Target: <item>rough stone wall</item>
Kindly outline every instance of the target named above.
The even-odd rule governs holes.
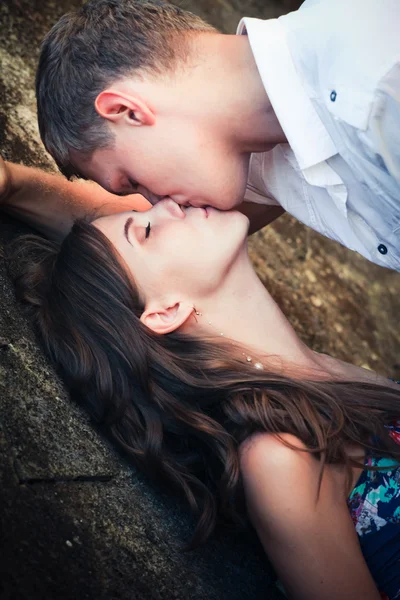
[[[183,508],[167,496],[155,491],[115,453],[90,425],[86,417],[70,400],[37,346],[28,325],[16,305],[3,263],[0,259],[0,596],[3,600],[36,599],[91,599],[151,600],[187,599],[280,599],[270,568],[257,543],[248,538],[221,534],[204,548],[188,555],[180,551],[190,535],[191,521]],[[400,312],[400,276],[376,266],[299,225],[293,218],[285,217],[251,239],[251,253],[258,272],[305,341],[315,349],[399,378],[400,338],[398,319]],[[39,141],[36,124],[33,80],[40,39],[61,14],[79,4],[78,0],[2,0],[0,7],[0,151],[7,159],[53,169]],[[230,0],[195,0],[179,4],[202,15],[227,32],[233,32],[241,15],[271,17],[296,7],[292,1]],[[0,215],[0,247],[25,229],[17,223]]]

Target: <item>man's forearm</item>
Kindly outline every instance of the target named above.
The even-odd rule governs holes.
[[[4,201],[0,205],[1,210],[33,226],[48,237],[54,239],[62,239],[68,232],[76,219],[90,215],[102,216],[133,209],[140,210],[145,210],[151,206],[147,200],[138,194],[121,197],[111,194],[96,184],[82,181],[70,182],[60,175],[50,174],[38,169],[10,163],[6,163],[9,175],[9,190]]]

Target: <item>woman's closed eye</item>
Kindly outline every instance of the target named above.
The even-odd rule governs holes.
[[[124,235],[127,241],[132,245],[128,235],[129,229],[132,224],[134,220],[131,216],[126,220],[124,228]],[[150,235],[151,227],[151,225],[149,221],[147,225],[145,228],[145,239],[148,239]],[[131,212],[135,212],[137,211],[133,211]]]

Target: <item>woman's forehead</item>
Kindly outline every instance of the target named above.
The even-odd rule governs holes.
[[[134,211],[124,211],[126,212],[117,213],[100,217],[94,220],[92,224],[102,230],[105,229],[111,229],[120,226],[125,223],[128,217],[134,218]]]
[[[104,216],[97,218],[92,224],[108,237],[112,239],[119,235],[123,233],[123,228],[126,221],[129,215],[134,213],[119,213],[111,215]]]

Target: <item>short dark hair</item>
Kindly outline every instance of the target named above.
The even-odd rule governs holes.
[[[171,69],[187,55],[184,32],[215,31],[213,27],[195,15],[162,0],[90,0],[78,10],[64,15],[53,27],[43,41],[36,78],[36,92],[40,135],[45,146],[63,173],[69,177],[78,173],[70,157],[71,150],[89,157],[96,149],[112,146],[113,139],[106,122],[97,113],[94,106],[96,96],[115,80],[134,72],[161,73]]]

